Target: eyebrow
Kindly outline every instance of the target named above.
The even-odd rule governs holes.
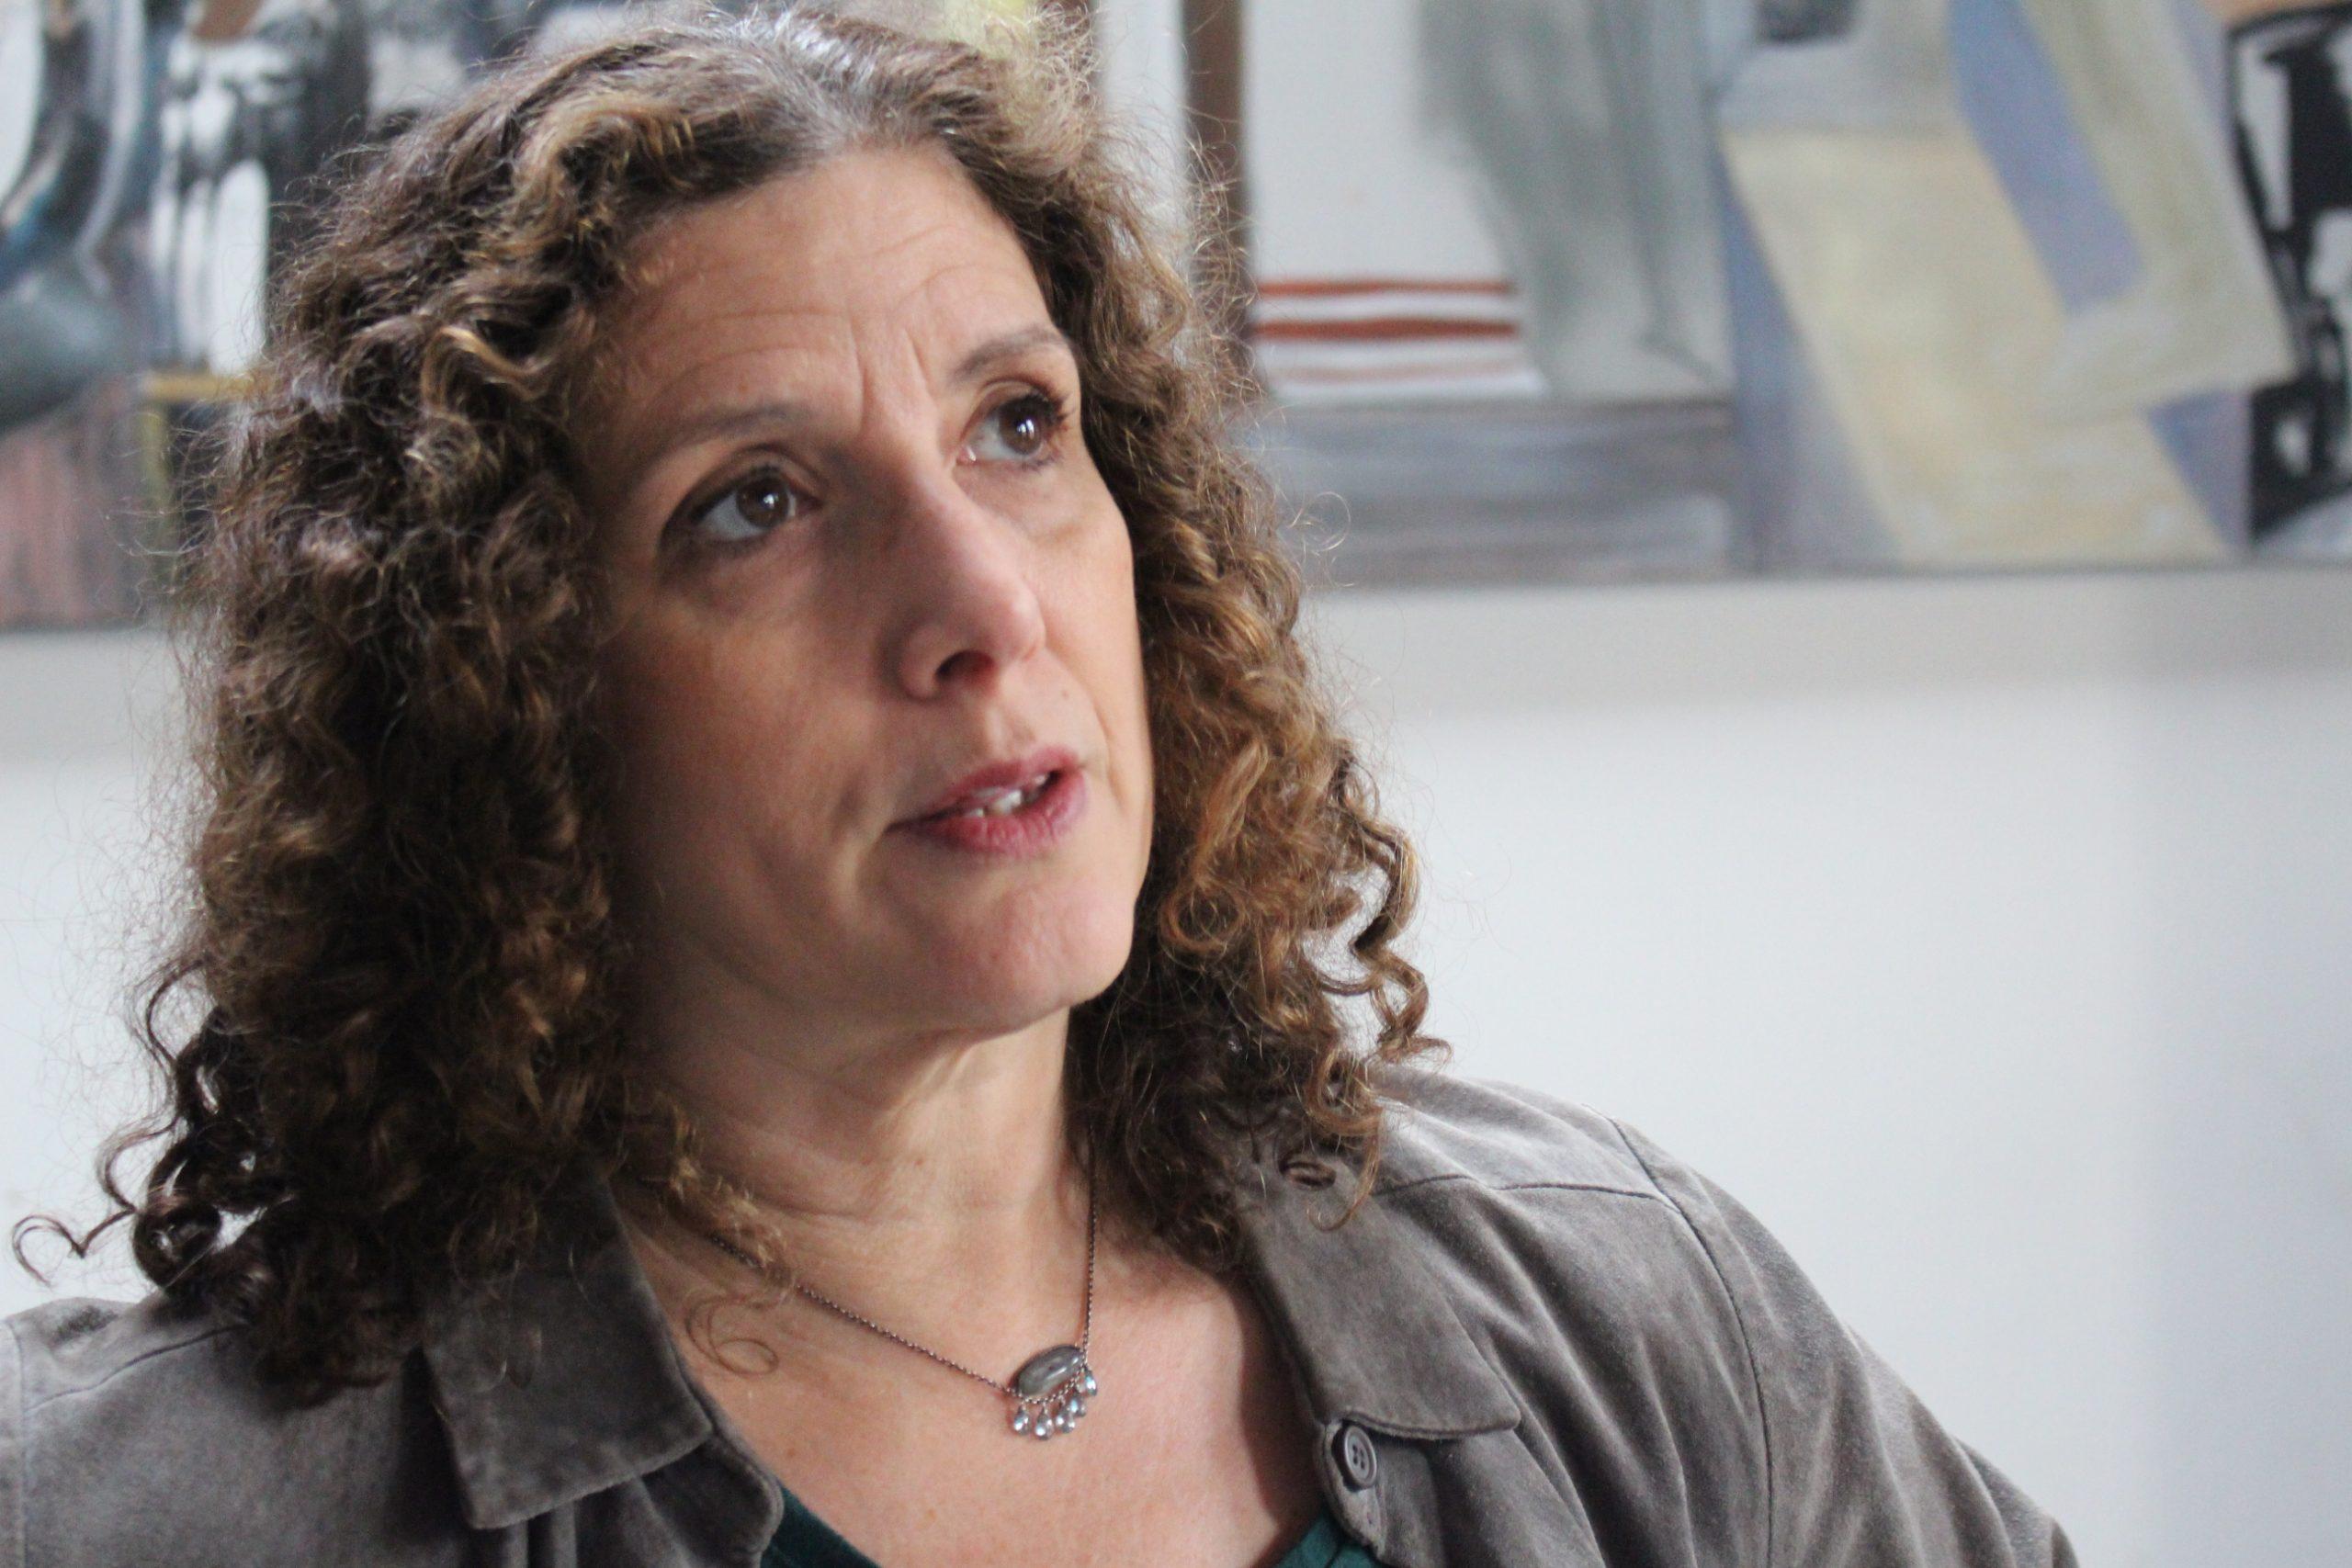
[[[1016,330],[978,345],[958,361],[949,377],[950,385],[961,385],[981,378],[1006,361],[1013,360],[1042,347],[1058,348],[1075,362],[1079,358],[1075,346],[1058,327],[1048,322]]]
[[[704,439],[730,436],[807,422],[814,412],[808,403],[788,400],[763,400],[753,403],[721,405],[667,426],[653,456],[666,453]],[[1065,333],[1051,323],[1043,323],[1003,333],[971,349],[950,369],[948,384],[961,387],[984,378],[1004,365],[1042,348],[1057,348],[1076,362],[1077,351]]]

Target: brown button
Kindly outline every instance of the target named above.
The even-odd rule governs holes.
[[[1342,1423],[1332,1442],[1341,1476],[1351,1489],[1363,1490],[1372,1485],[1377,1477],[1378,1461],[1375,1446],[1363,1427],[1352,1423]]]

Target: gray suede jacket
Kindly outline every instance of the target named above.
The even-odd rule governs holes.
[[[1326,1496],[1341,1527],[1392,1568],[1640,1565],[1645,1568],[2071,1568],[2076,1558],[2059,1526],[1986,1461],[1946,1431],[1875,1351],[1842,1325],[1783,1248],[1738,1201],[1631,1127],[1581,1105],[1492,1081],[1409,1068],[1388,1078],[1396,1111],[1374,1199],[1334,1231],[1349,1175],[1327,1166],[1255,1167],[1247,1203],[1248,1274],[1285,1347]],[[304,1411],[283,1407],[250,1377],[237,1330],[164,1315],[153,1304],[61,1299],[10,1317],[0,1338],[0,1568],[209,1568],[213,1565],[755,1565],[783,1511],[781,1489],[676,1357],[657,1302],[616,1224],[584,1255],[537,1266],[505,1307],[446,1312],[393,1379]]]

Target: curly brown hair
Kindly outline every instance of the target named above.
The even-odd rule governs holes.
[[[167,955],[141,982],[140,1041],[168,1083],[163,1110],[107,1140],[97,1171],[111,1211],[80,1235],[51,1216],[20,1223],[62,1235],[76,1254],[127,1220],[137,1266],[174,1305],[225,1313],[252,1331],[260,1374],[305,1404],[381,1380],[417,1340],[437,1293],[499,1278],[572,1219],[556,1201],[578,1174],[648,1180],[680,1214],[758,1248],[741,1192],[695,1160],[694,1127],[636,1072],[614,985],[627,966],[605,810],[615,760],[592,715],[603,612],[565,442],[597,348],[599,310],[628,280],[632,243],[664,217],[856,149],[944,149],[1020,240],[1082,370],[1085,440],[1130,529],[1157,784],[1153,843],[1126,969],[1069,1021],[1069,1131],[1136,1232],[1210,1269],[1232,1261],[1235,1132],[1354,1158],[1362,1203],[1381,1157],[1379,1066],[1451,1048],[1422,1033],[1424,978],[1393,946],[1416,902],[1415,853],[1388,823],[1295,634],[1302,581],[1281,540],[1278,499],[1228,434],[1250,388],[1214,321],[1223,277],[1213,231],[1151,209],[1145,145],[1096,101],[1083,33],[1051,17],[972,39],[802,5],[783,12],[650,20],[559,56],[508,67],[348,171],[307,254],[274,290],[266,359],[229,438],[175,616],[196,737],[185,912]],[[1370,998],[1375,1037],[1351,1046],[1336,998]],[[119,1162],[156,1141],[162,1152],[135,1199],[118,1183]],[[1317,952],[1362,914],[1342,973]],[[185,986],[196,1003],[178,1038],[162,1021]]]

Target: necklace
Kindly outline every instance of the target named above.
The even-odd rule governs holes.
[[[1095,1270],[1096,1194],[1092,1170],[1090,1164],[1087,1278],[1080,1343],[1050,1346],[1025,1360],[1008,1382],[999,1382],[918,1343],[794,1280],[793,1289],[830,1310],[994,1390],[1007,1397],[1010,1431],[1045,1439],[1071,1430],[1099,1392],[1099,1382],[1088,1359]],[[765,1279],[769,1277],[760,1262],[721,1236],[698,1232],[695,1233]]]

